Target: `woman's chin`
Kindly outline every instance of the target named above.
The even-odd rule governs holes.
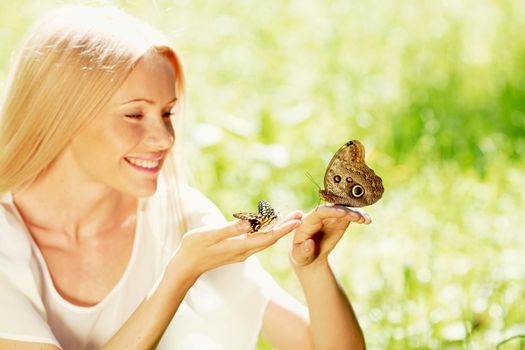
[[[145,198],[150,197],[155,194],[155,193],[157,189],[157,182],[155,181],[154,183],[150,183],[139,186],[134,187],[134,188],[127,191],[129,194],[137,198]]]

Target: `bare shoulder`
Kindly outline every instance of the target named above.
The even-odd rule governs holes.
[[[0,349],[11,350],[61,350],[57,346],[50,344],[43,343],[25,342],[12,340],[2,339],[0,337]]]

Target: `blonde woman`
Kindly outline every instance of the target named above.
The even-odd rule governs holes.
[[[178,54],[156,30],[115,8],[66,7],[51,12],[31,30],[11,73],[0,114],[0,349],[229,349],[253,349],[260,334],[278,349],[364,349],[363,336],[349,302],[328,265],[327,256],[351,222],[369,223],[369,216],[344,208],[322,206],[308,213],[292,212],[267,234],[245,235],[251,229],[246,221],[227,222],[212,203],[181,180],[182,165],[177,154],[181,141],[177,130],[182,122],[185,89],[184,72]],[[289,259],[303,287],[307,307],[294,300],[259,266],[252,254],[267,248],[288,233],[295,235]]]

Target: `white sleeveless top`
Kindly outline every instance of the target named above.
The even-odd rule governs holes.
[[[137,218],[137,225],[131,258],[123,275],[118,283],[104,299],[94,306],[84,307],[74,305],[62,298],[55,288],[42,255],[27,230],[12,200],[10,193],[0,196],[0,338],[31,342],[50,343],[67,350],[98,349],[113,336],[151,290],[162,274],[165,265],[179,243],[179,237],[166,237],[166,224],[174,224],[166,220],[165,199],[159,194],[140,202]],[[253,348],[256,344],[265,308],[272,292],[278,287],[268,274],[262,269],[255,258],[250,258],[246,262],[228,265],[203,274],[185,297],[160,343],[158,349],[182,350],[235,349],[244,350]],[[196,190],[186,188],[182,195],[185,205],[189,228],[221,223],[225,220],[215,206]]]

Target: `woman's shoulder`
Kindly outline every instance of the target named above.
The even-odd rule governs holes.
[[[13,198],[11,193],[9,192],[5,192],[7,193],[0,193],[0,218],[5,216],[9,213],[13,211],[14,207]]]
[[[180,197],[181,205],[183,209],[184,215],[188,223],[189,228],[207,225],[215,225],[225,223],[225,218],[217,206],[202,192],[196,188],[189,185],[182,185],[180,188]]]
[[[31,241],[25,225],[14,204],[10,194],[2,194],[0,197],[0,272],[4,272],[4,276],[11,276],[17,279],[17,273],[13,271],[23,270],[31,265],[32,254]]]
[[[0,194],[0,283],[2,292],[4,293],[2,301],[6,303],[1,309],[5,310],[7,306],[13,313],[20,309],[27,310],[27,315],[34,314],[37,319],[44,314],[44,309],[35,277],[34,264],[30,237],[23,221],[17,210],[10,193],[5,194]]]
[[[0,195],[0,253],[6,258],[26,259],[30,257],[31,251],[30,241],[26,231],[25,225],[14,204],[11,193],[4,193]]]

